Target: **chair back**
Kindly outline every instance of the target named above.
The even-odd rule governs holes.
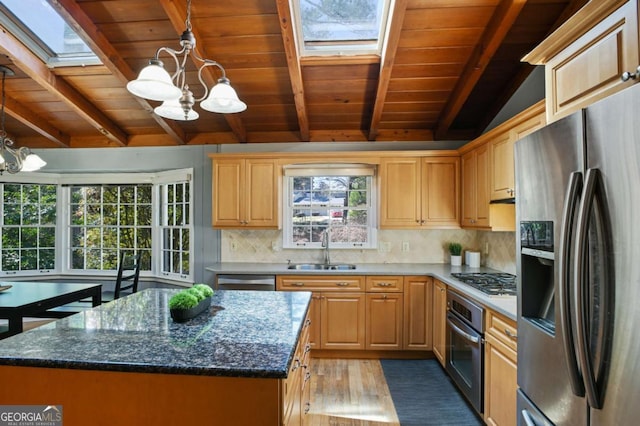
[[[122,253],[120,260],[114,294],[114,300],[119,298],[123,292],[135,293],[138,289],[138,282],[140,270],[140,266],[141,252],[138,252],[138,254],[134,256],[127,255],[126,253]]]

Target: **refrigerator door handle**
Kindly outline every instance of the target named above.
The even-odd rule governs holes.
[[[525,424],[525,426],[537,426],[531,415],[530,415],[526,409],[523,409],[521,412],[521,416]]]
[[[587,399],[590,406],[594,408],[601,408],[601,396],[598,388],[593,360],[594,356],[602,361],[601,354],[592,354],[589,343],[589,319],[587,311],[589,304],[588,277],[586,271],[588,255],[588,237],[591,211],[594,207],[601,177],[598,169],[588,169],[586,173],[584,195],[579,208],[577,222],[576,252],[574,258],[574,283],[576,291],[575,298],[576,312],[577,346],[579,361],[585,386]],[[602,309],[606,308],[607,301],[602,300]],[[607,327],[600,320],[599,327]],[[598,336],[603,333],[599,329]]]
[[[560,280],[559,287],[559,303],[561,308],[560,325],[562,332],[564,349],[572,391],[577,396],[583,397],[585,395],[584,382],[581,376],[574,341],[575,343],[574,323],[571,318],[571,313],[575,310],[571,309],[571,291],[570,268],[569,263],[571,258],[575,213],[578,207],[578,203],[583,184],[582,173],[578,172],[572,172],[570,178],[566,192],[562,223],[559,271]]]

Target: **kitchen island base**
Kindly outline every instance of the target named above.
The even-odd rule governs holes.
[[[62,405],[64,426],[83,426],[89,424],[97,426],[132,425],[195,425],[199,424],[236,425],[261,425],[270,426],[283,424],[283,389],[286,379],[205,376],[81,370],[33,367],[6,366],[0,366],[0,401],[5,405]]]

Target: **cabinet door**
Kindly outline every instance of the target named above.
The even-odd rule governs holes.
[[[460,183],[459,172],[460,162],[459,158],[453,157],[440,158],[435,157],[431,158],[424,158],[422,164],[422,197],[421,218],[427,228],[457,228],[460,224],[460,212],[459,205]]]
[[[432,278],[419,276],[413,277],[407,275],[404,279],[404,337],[403,348],[407,350],[430,350],[432,346]]]
[[[488,229],[490,225],[490,212],[489,208],[490,198],[490,155],[489,146],[485,144],[465,154],[462,158],[462,184],[463,188],[462,207],[462,227],[479,228],[484,228]]]
[[[485,349],[485,422],[489,425],[515,425],[517,421],[517,401],[516,397],[517,385],[517,353],[489,334],[486,338]]]
[[[420,177],[420,158],[389,158],[382,160],[380,176],[381,186],[380,191],[381,195],[380,206],[380,228],[414,228],[420,226],[420,202],[421,198]]]
[[[321,316],[321,299],[322,293],[313,292],[309,308],[309,315],[310,322],[309,329],[309,343],[312,349],[319,349],[321,342],[321,329],[322,325]]]
[[[343,349],[356,350],[365,348],[365,295],[362,293],[330,293],[328,292],[321,295],[321,304],[322,308],[321,317],[321,349]]]
[[[213,180],[212,184],[213,192],[212,202],[213,216],[212,221],[214,227],[241,227],[243,219],[242,214],[245,200],[243,192],[245,175],[244,172],[244,160],[232,159],[220,159],[213,162]]]
[[[433,291],[433,351],[443,368],[445,364],[446,346],[446,302],[446,285],[438,280],[434,280]]]
[[[476,205],[477,194],[476,193],[477,165],[477,154],[475,150],[467,153],[461,157],[462,191],[462,225],[466,227],[473,227],[477,218]]]
[[[476,149],[477,156],[476,175],[476,219],[475,226],[478,227],[488,228],[490,224],[490,166],[491,168],[489,145],[485,145]]]
[[[278,228],[278,207],[279,203],[278,178],[278,174],[275,161],[268,159],[247,159],[246,162],[245,180],[246,184],[242,196],[246,197],[245,217],[246,225],[253,227],[269,227]]]
[[[491,156],[493,163],[491,168],[492,172],[491,179],[491,200],[499,200],[513,197],[515,188],[514,163],[514,144],[515,140],[512,137],[510,132],[506,132],[491,142],[491,147],[492,151]]]
[[[371,350],[398,350],[402,349],[403,295],[398,293],[370,293],[366,295],[366,304],[367,308],[366,315],[366,349]]]
[[[638,81],[634,79],[624,82],[620,77],[623,72],[635,72],[640,62],[638,40],[638,13],[636,1],[628,1],[547,62],[545,68],[547,119],[552,122],[621,90]]]

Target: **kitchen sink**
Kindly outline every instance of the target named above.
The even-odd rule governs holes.
[[[293,270],[338,270],[342,271],[347,270],[355,270],[357,265],[351,264],[334,264],[312,263],[304,263],[302,264],[292,264],[288,266],[288,269]]]

